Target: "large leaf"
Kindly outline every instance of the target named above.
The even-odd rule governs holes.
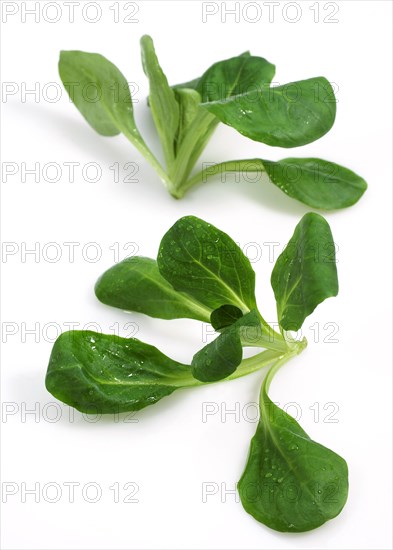
[[[207,345],[194,355],[191,365],[193,376],[197,379],[204,382],[211,382],[220,380],[227,377],[232,374],[241,363],[243,354],[242,347],[242,335],[243,331],[251,327],[256,328],[260,328],[260,320],[257,312],[253,310],[236,321],[230,326],[222,330],[222,333],[212,342]]]
[[[289,158],[274,162],[267,160],[255,158],[227,161],[206,167],[190,181],[190,186],[213,177],[218,174],[238,172],[243,174],[252,173],[262,174],[266,172],[270,180],[274,184],[286,194],[312,207],[327,210],[344,208],[352,205],[359,200],[367,188],[365,180],[352,171],[335,163],[316,158]]]
[[[233,240],[229,236],[212,225],[198,218],[191,216],[187,216],[177,221],[164,236],[161,242],[157,262],[161,275],[178,291],[185,292],[207,308],[214,309],[227,304],[234,305],[240,308],[243,313],[256,308],[255,297],[255,274],[248,259]]]
[[[160,274],[155,260],[144,257],[131,257],[115,265],[104,273],[96,283],[95,292],[98,299],[105,304],[129,311],[134,311],[154,317],[165,319],[188,318],[209,322],[210,310],[197,302],[191,297],[176,291]]]
[[[312,440],[292,417],[280,409],[269,399],[263,391],[261,406],[261,418],[251,443],[247,465],[237,486],[244,509],[257,520],[275,530],[287,532],[302,532],[316,528],[339,514],[346,502],[348,491],[348,468],[344,459],[329,449]]]
[[[150,89],[149,96],[149,101],[155,125],[162,145],[167,166],[171,167],[175,158],[175,142],[179,125],[179,105],[176,99],[174,90],[169,85],[166,77],[159,64],[155,51],[153,41],[150,36],[145,35],[141,39],[142,60],[144,71],[149,80]]]
[[[143,142],[134,122],[132,101],[127,81],[117,67],[100,54],[77,51],[62,51],[60,55],[59,66],[60,77],[72,101],[91,126],[99,133],[106,136],[113,136],[122,132],[130,139]]]
[[[63,333],[56,341],[52,350],[46,377],[46,386],[49,392],[58,399],[85,413],[114,413],[139,410],[158,401],[183,386],[197,385],[190,372],[190,367],[172,360],[155,348],[136,339],[129,339],[87,331],[73,331]]]
[[[271,282],[276,300],[279,323],[283,329],[296,331],[300,329],[306,317],[312,313],[318,304],[329,297],[338,295],[338,284],[335,255],[335,246],[329,225],[323,217],[314,213],[307,213],[299,222],[289,243],[277,260],[272,273]]]
[[[298,200],[312,207],[328,210],[344,208],[356,204],[367,188],[365,180],[352,171],[335,163],[316,158],[288,158],[275,162],[263,160],[263,166],[273,183],[289,196]]]
[[[221,100],[230,97],[251,92],[257,92],[261,90],[263,86],[268,86],[271,82],[275,73],[275,66],[263,58],[245,54],[215,63],[207,70],[199,80],[196,89],[200,93],[203,102],[212,102]]]
[[[263,88],[259,91],[252,91],[224,99],[203,103],[202,106],[212,113],[224,123],[235,128],[242,134],[256,141],[260,141],[269,145],[283,147],[297,147],[314,141],[329,131],[335,121],[336,106],[334,93],[328,81],[322,76],[271,88]]]

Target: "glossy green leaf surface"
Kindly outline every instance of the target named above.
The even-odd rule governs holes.
[[[70,331],[62,334],[55,342],[50,359],[46,379],[46,388],[55,397],[82,412],[89,413],[115,413],[138,410],[153,404],[182,386],[194,385],[189,366],[173,361],[154,347],[135,339],[129,339],[88,331]]]
[[[223,99],[201,104],[224,123],[233,127],[242,134],[256,141],[260,141],[269,145],[289,148],[303,145],[313,142],[328,132],[334,123],[336,110],[336,105],[334,93],[328,81],[322,77],[317,77],[280,86],[249,92]]]
[[[187,216],[177,221],[164,236],[160,245],[157,261],[160,273],[176,290],[187,293],[200,303],[213,310],[223,305],[229,304],[238,307],[244,313],[256,307],[255,298],[255,274],[248,259],[233,240],[225,233],[206,222],[193,216]]]
[[[211,382],[220,380],[225,378],[232,374],[241,363],[243,354],[242,341],[242,332],[250,327],[259,328],[260,324],[258,313],[254,310],[235,321],[232,325],[222,330],[221,334],[212,342],[207,345],[194,355],[191,365],[193,376],[197,379],[204,382]]]
[[[127,81],[118,68],[103,56],[99,54],[79,51],[62,51],[60,55],[59,66],[60,77],[72,101],[90,125],[99,133],[106,136],[113,136],[122,132],[138,140],[140,136],[134,121],[132,99]]]
[[[179,105],[176,99],[174,90],[169,85],[166,77],[158,61],[153,42],[150,36],[145,35],[141,39],[142,62],[145,73],[149,80],[150,89],[149,96],[149,102],[155,125],[162,145],[167,166],[171,167],[175,158],[175,142],[178,131],[180,115],[179,112]]]
[[[95,286],[95,292],[98,299],[105,304],[129,311],[134,311],[154,317],[165,319],[188,318],[209,322],[210,310],[197,302],[191,297],[176,291],[160,274],[155,260],[140,256],[128,258],[109,269],[100,277]]]
[[[312,207],[327,210],[344,208],[355,204],[361,197],[367,188],[365,180],[349,169],[332,162],[316,158],[288,158],[275,162],[263,160],[263,166],[272,182],[286,194]]]
[[[203,75],[199,80],[196,89],[200,94],[203,102],[210,102],[219,101],[230,97],[253,92],[258,92],[264,87],[268,86],[271,82],[275,73],[275,66],[270,63],[265,59],[247,54],[235,57],[213,64]]]
[[[264,392],[261,405],[261,417],[255,434],[251,442],[247,464],[238,485],[238,489],[244,509],[260,522],[277,531],[290,532],[301,532],[314,529],[338,515],[344,506],[348,496],[348,468],[344,459],[329,449],[312,440],[292,417],[276,406]]]
[[[296,331],[300,329],[306,317],[312,313],[317,305],[329,297],[338,295],[338,284],[335,253],[335,246],[329,225],[323,217],[315,213],[307,213],[296,226],[294,233],[287,246],[277,260],[272,273],[271,282],[276,300],[278,317],[280,325],[284,330]]]

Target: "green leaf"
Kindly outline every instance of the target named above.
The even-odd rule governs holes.
[[[170,176],[174,184],[176,191],[172,194],[177,198],[183,197],[182,185],[186,180],[219,123],[218,119],[206,110],[201,108],[199,103],[195,117],[192,120],[188,115],[187,127],[187,131],[179,134],[177,143],[176,154],[176,160],[170,172]]]
[[[200,77],[198,77],[194,79],[186,82],[171,86],[175,91],[177,91],[181,89],[191,89],[196,91],[200,80]]]
[[[202,98],[202,102],[211,102],[218,101],[241,94],[259,92],[263,86],[268,86],[271,82],[275,73],[275,66],[263,58],[249,55],[241,55],[213,64],[203,75],[200,79],[196,88]]]
[[[199,84],[202,78],[203,77],[198,77],[196,78],[186,82],[174,85],[171,87],[175,90],[183,89],[185,88],[189,89],[198,90]],[[238,57],[246,57],[250,56],[250,52],[246,51],[239,55]]]
[[[128,83],[120,71],[109,61],[104,57],[98,54],[78,51],[63,51],[60,56],[59,71],[62,81],[71,99],[90,125],[99,133],[106,136],[113,136],[122,132],[154,168],[171,193],[172,183],[165,171],[147,146],[138,130],[134,119],[132,101]]]
[[[277,305],[278,319],[282,329],[296,331],[300,329],[306,317],[312,313],[317,305],[329,297],[338,295],[338,284],[335,255],[335,246],[329,225],[323,217],[314,213],[307,213],[299,222],[290,241],[283,252],[277,260],[272,273],[271,282]]]
[[[256,308],[255,295],[255,274],[248,259],[242,252],[236,243],[227,235],[212,225],[198,218],[191,216],[187,216],[177,221],[164,236],[160,245],[157,261],[160,273],[177,291],[185,292],[207,308],[216,309],[223,305],[233,305],[239,308],[244,313]]]
[[[195,384],[190,372],[190,367],[172,360],[155,348],[136,339],[129,339],[87,331],[70,331],[62,334],[55,342],[50,359],[46,379],[46,389],[58,399],[82,412],[89,413],[115,413],[138,410],[155,403],[179,388]]]
[[[62,51],[60,55],[59,66],[60,77],[72,101],[87,121],[100,135],[113,136],[122,132],[134,140],[143,141],[136,127],[133,115],[133,106],[128,84],[125,78],[115,65],[101,55],[94,53],[89,53],[78,51]]]
[[[201,99],[206,100],[211,97],[222,98],[237,92],[240,86],[247,89],[254,86],[259,87],[270,80],[274,73],[274,66],[262,58],[250,57],[249,52],[246,52],[240,56],[216,63],[205,72],[203,76],[190,82],[175,87],[180,102],[180,108],[184,110],[187,115],[186,130],[179,131],[175,165],[170,173],[171,178],[174,182],[176,190],[175,196],[181,198],[185,190],[182,185],[188,177],[219,122],[215,116],[200,106]],[[194,94],[199,92],[198,97],[192,94],[190,87],[194,89]],[[188,89],[184,91],[181,86]]]
[[[179,125],[179,105],[176,99],[174,90],[169,85],[166,77],[159,64],[155,51],[153,42],[150,36],[145,35],[141,39],[142,60],[144,71],[149,80],[150,88],[149,97],[149,101],[155,125],[162,145],[167,167],[171,167],[175,158],[175,142]]]
[[[212,311],[210,318],[210,322],[214,329],[218,331],[231,325],[243,316],[243,314],[241,310],[235,306],[231,305],[224,305]]]
[[[211,382],[220,380],[227,377],[232,374],[241,363],[243,354],[242,347],[242,339],[243,333],[249,328],[258,329],[260,326],[260,320],[257,311],[253,310],[236,321],[230,326],[222,330],[222,333],[212,342],[207,345],[194,355],[191,365],[193,376],[197,379],[204,382]]]
[[[105,304],[129,311],[134,311],[154,317],[165,319],[188,318],[209,322],[210,310],[197,302],[191,297],[176,291],[160,274],[155,260],[144,257],[130,257],[115,265],[104,273],[96,283],[95,292],[98,299]]]
[[[274,162],[262,159],[255,158],[239,160],[227,161],[207,166],[187,183],[187,188],[204,181],[218,174],[238,172],[243,174],[248,173],[261,173],[266,172],[271,182],[286,194],[312,207],[327,210],[344,208],[352,205],[359,200],[367,188],[367,184],[364,179],[345,167],[325,160],[314,158],[289,158]]]
[[[329,449],[312,440],[293,418],[279,408],[269,399],[263,391],[261,406],[261,417],[255,434],[251,442],[247,464],[238,485],[238,489],[244,509],[258,521],[275,530],[286,532],[302,532],[316,528],[339,514],[346,502],[348,493],[348,468],[344,459]]]
[[[335,163],[316,158],[288,158],[275,162],[263,160],[263,165],[271,181],[285,193],[289,196],[298,200],[312,207],[328,210],[344,208],[356,204],[367,188],[365,180],[352,171]]]
[[[176,154],[181,145],[184,138],[186,137],[190,127],[200,111],[199,105],[201,100],[201,98],[198,92],[192,89],[179,89],[175,91],[175,96],[179,106],[179,123],[176,136],[175,149]]]
[[[306,80],[294,82],[281,86],[249,92],[216,101],[203,103],[202,106],[212,113],[224,123],[233,127],[242,134],[256,141],[260,141],[269,145],[289,148],[303,145],[313,142],[328,132],[334,123],[336,110],[336,105],[334,93],[328,81],[323,76]]]

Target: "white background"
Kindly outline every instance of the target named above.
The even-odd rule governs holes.
[[[22,2],[12,2],[21,9],[2,24],[2,78],[16,93],[2,97],[2,161],[17,163],[18,173],[2,183],[2,240],[15,245],[14,255],[3,256],[2,326],[3,330],[2,385],[2,483],[14,483],[15,491],[2,506],[2,547],[8,549],[109,549],[208,548],[221,549],[294,548],[391,549],[391,359],[390,355],[391,159],[391,2],[338,1],[337,23],[323,21],[333,8],[320,1],[319,23],[314,21],[316,3],[300,2],[302,13],[297,23],[285,21],[295,15],[282,1],[270,23],[266,5],[258,22],[252,8],[236,23],[233,15],[221,22],[220,13],[202,22],[202,2],[139,2],[138,23],[114,22],[113,4],[118,4],[121,21],[130,10],[123,2],[100,2],[103,17],[95,24],[82,19],[82,1],[75,11],[75,24],[68,23],[67,8],[59,1],[61,20],[54,23],[22,17]],[[44,388],[44,378],[56,326],[65,331],[67,323],[97,322],[105,333],[117,321],[121,335],[129,335],[128,321],[137,325],[137,337],[156,346],[173,358],[187,363],[202,344],[202,325],[194,320],[163,321],[111,309],[97,302],[92,289],[98,276],[114,263],[116,245],[121,259],[126,256],[125,243],[135,243],[139,254],[155,257],[162,234],[182,215],[198,215],[230,234],[254,258],[259,306],[267,320],[275,321],[275,306],[269,280],[272,267],[266,243],[279,242],[275,256],[281,251],[307,207],[290,199],[266,182],[213,181],[192,191],[181,201],[171,199],[153,171],[123,137],[105,138],[93,132],[63,92],[60,101],[49,102],[44,84],[58,82],[57,63],[60,49],[77,49],[102,53],[119,67],[128,80],[139,84],[135,109],[140,129],[155,151],[160,155],[146,103],[147,87],[139,59],[139,39],[143,33],[152,34],[162,66],[172,84],[199,76],[211,63],[249,50],[277,64],[276,81],[283,83],[323,74],[338,86],[337,121],[330,133],[315,143],[289,152],[250,141],[221,124],[200,162],[252,157],[278,159],[287,156],[318,156],[344,164],[364,176],[370,187],[356,207],[327,214],[338,248],[339,296],[324,303],[303,325],[310,346],[278,374],[271,389],[272,398],[282,406],[295,401],[302,414],[300,423],[310,436],[344,456],[350,466],[350,500],[339,517],[315,531],[303,534],[279,534],[254,521],[225,489],[232,490],[241,474],[256,424],[246,418],[255,411],[246,405],[256,401],[263,373],[198,389],[181,391],[130,418],[106,418],[93,422],[63,405],[48,407],[55,400]],[[22,163],[34,164],[59,163],[64,169],[61,181],[54,183],[29,176],[22,182]],[[114,183],[110,165],[132,161],[140,165],[136,183]],[[92,161],[101,164],[101,180],[93,184],[83,180],[81,167]],[[86,502],[81,489],[89,482],[100,486],[103,494],[97,503]],[[44,485],[56,481],[62,489],[59,502],[47,502]],[[138,484],[137,503],[124,503],[124,483]],[[79,162],[74,184],[69,182],[64,162]],[[203,403],[217,403],[218,413],[202,421]],[[219,491],[202,502],[202,484],[210,481]],[[322,341],[330,334],[325,323],[337,324],[336,343]],[[95,241],[103,255],[97,262],[88,261],[96,251],[84,246]],[[62,257],[56,262],[48,261],[56,251],[44,245],[57,242]],[[39,495],[23,497],[23,482],[28,489],[38,483]],[[21,254],[36,243],[41,247],[37,258]],[[64,483],[77,482],[73,504]],[[67,242],[76,243],[74,261],[70,261]],[[38,83],[39,97],[22,95]],[[120,503],[114,502],[114,483],[120,483]],[[224,414],[226,409],[238,407],[239,417]],[[320,325],[319,343],[310,327]],[[328,421],[332,402],[339,408]],[[320,418],[309,408],[318,403]],[[37,336],[23,332],[36,326]],[[56,412],[62,416],[57,422],[50,422]]]

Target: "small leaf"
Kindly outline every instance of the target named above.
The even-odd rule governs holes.
[[[334,93],[328,81],[321,77],[290,83],[279,87],[264,88],[259,91],[252,91],[224,99],[203,103],[202,106],[212,113],[224,123],[233,127],[242,134],[251,139],[273,146],[291,148],[313,142],[328,132],[334,123],[336,110],[336,105]]]
[[[335,246],[329,225],[323,217],[314,213],[307,213],[299,222],[290,241],[283,252],[277,260],[272,273],[271,282],[276,299],[279,322],[282,329],[296,331],[300,329],[306,317],[312,313],[317,305],[329,297],[338,295],[338,284],[335,254]]]
[[[129,339],[87,331],[70,331],[60,335],[53,346],[46,377],[46,389],[58,399],[82,412],[89,413],[115,413],[139,410],[158,401],[183,386],[195,385],[188,366],[172,360],[155,348],[136,339]]]
[[[113,136],[123,132],[130,138],[137,141],[143,141],[135,125],[131,95],[127,81],[117,67],[104,57],[98,54],[78,51],[62,51],[60,55],[59,66],[60,77],[71,99],[90,125],[100,134],[107,136]]]
[[[160,274],[155,260],[143,257],[130,257],[115,265],[104,273],[96,283],[95,292],[98,299],[105,304],[129,311],[134,311],[154,317],[165,319],[188,318],[209,322],[210,310],[197,302],[191,297],[176,291]]]
[[[292,417],[277,407],[264,392],[261,407],[261,418],[251,444],[247,464],[238,485],[238,489],[243,507],[258,521],[277,531],[290,532],[301,532],[314,529],[338,515],[344,506],[348,496],[348,468],[344,459],[329,449],[312,440]]]
[[[355,204],[367,189],[367,185],[363,178],[346,168],[332,162],[316,158],[288,158],[275,162],[263,160],[263,166],[273,183],[289,196],[298,200],[312,207],[328,210],[344,208]]]
[[[142,60],[144,71],[149,80],[150,88],[149,97],[149,101],[154,121],[163,149],[165,158],[168,168],[172,166],[175,158],[175,142],[178,130],[179,122],[179,105],[176,99],[174,90],[169,85],[166,77],[159,64],[155,51],[153,42],[150,36],[144,35],[141,40]]]
[[[233,240],[229,236],[212,225],[198,218],[191,216],[187,216],[177,221],[164,236],[161,242],[157,262],[160,273],[177,291],[184,292],[209,309],[216,309],[223,305],[231,304],[239,308],[245,313],[256,307],[255,298],[255,274],[248,259]]]
[[[241,362],[243,353],[242,348],[242,333],[250,328],[255,329],[260,327],[260,320],[257,312],[254,310],[243,316],[230,326],[222,330],[221,334],[212,342],[207,345],[194,355],[191,365],[193,376],[198,380],[205,382],[214,382],[226,378],[234,372]]]
[[[231,325],[243,316],[243,314],[241,310],[235,306],[231,305],[223,305],[212,312],[210,318],[210,322],[214,329],[218,331]]]

